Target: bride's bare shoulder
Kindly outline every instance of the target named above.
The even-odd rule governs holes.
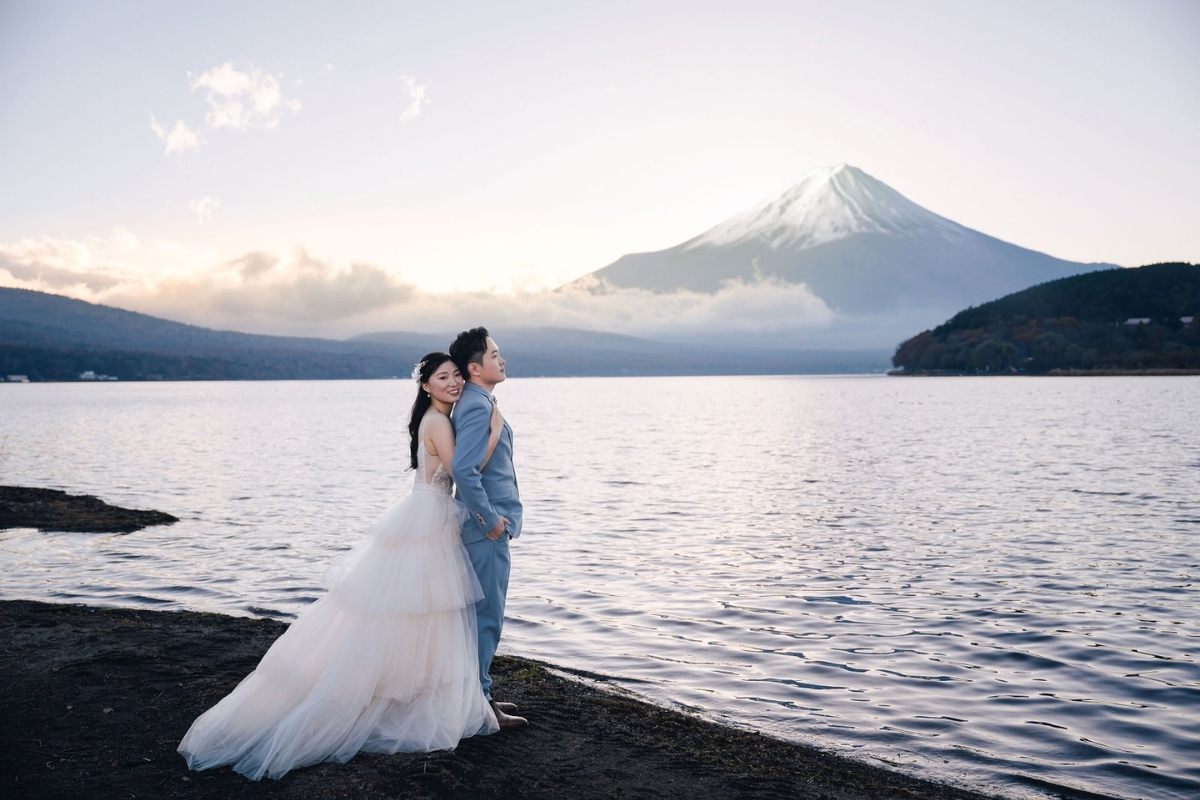
[[[423,422],[427,433],[442,430],[452,430],[450,419],[446,415],[432,408],[424,415]]]

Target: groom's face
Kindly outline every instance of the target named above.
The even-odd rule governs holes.
[[[493,386],[505,380],[505,361],[501,358],[498,344],[489,336],[486,341],[487,346],[482,359],[482,363],[478,365],[478,377],[481,383]],[[472,365],[472,372],[475,373],[476,365]]]

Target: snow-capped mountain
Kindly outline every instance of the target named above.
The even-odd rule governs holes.
[[[805,283],[841,319],[838,330],[850,330],[854,321],[880,331],[879,343],[893,344],[900,339],[943,321],[958,311],[1044,281],[1116,265],[1071,262],[1013,245],[953,222],[914,203],[889,186],[851,165],[812,170],[784,193],[735,216],[692,239],[660,252],[630,254],[574,283],[601,292],[607,287],[638,287],[663,293],[684,289],[714,294],[730,281],[756,282],[765,277],[793,284]]]
[[[842,166],[813,170],[782,194],[731,218],[683,245],[685,251],[706,247],[728,247],[754,241],[765,242],[773,249],[803,249],[857,234],[873,233],[909,236],[920,234],[960,240],[970,231],[917,205],[886,185],[854,167]]]

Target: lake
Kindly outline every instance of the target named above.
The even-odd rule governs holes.
[[[525,534],[513,544],[513,574],[502,650],[605,676],[643,697],[743,727],[819,746],[928,777],[1022,798],[1091,792],[1119,797],[1200,797],[1200,378],[912,378],[762,377],[510,379],[495,392],[516,433],[515,455],[526,512]],[[2,597],[290,617],[320,595],[323,568],[411,486],[404,424],[416,387],[408,381],[0,385],[0,482],[96,494],[115,505],[160,509],[182,518],[178,524],[123,536],[0,531]]]

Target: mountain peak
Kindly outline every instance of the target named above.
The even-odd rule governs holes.
[[[1069,262],[1013,245],[956,223],[923,208],[857,167],[845,164],[812,170],[780,195],[735,216],[692,239],[660,251],[629,254],[579,280],[579,288],[608,292],[634,288],[666,293],[683,291],[709,294],[755,315],[759,302],[782,301],[784,287],[804,287],[837,316],[824,340],[812,329],[803,335],[811,347],[818,341],[849,343],[847,336],[871,336],[852,340],[882,345],[911,335],[911,331],[933,326],[960,310],[1038,283],[1107,266]],[[797,303],[798,318],[803,318],[805,307]]]
[[[683,245],[684,250],[708,247],[726,247],[752,241],[768,244],[771,248],[802,249],[862,233],[879,233],[895,235],[933,235],[958,239],[966,229],[917,205],[890,187],[854,166],[842,164],[812,170],[781,194],[727,220]]]

